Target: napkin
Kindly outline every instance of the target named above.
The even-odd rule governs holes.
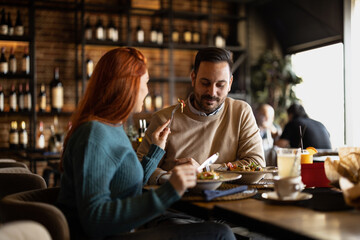
[[[238,187],[225,190],[204,190],[203,192],[205,196],[205,200],[208,201],[210,201],[215,198],[229,195],[237,193],[246,191],[248,188],[248,186],[247,185],[243,185]]]

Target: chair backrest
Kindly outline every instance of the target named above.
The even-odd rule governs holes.
[[[25,163],[19,162],[4,161],[0,161],[0,168],[5,168],[16,167],[20,167],[28,169],[27,165]]]
[[[51,188],[27,191],[9,195],[3,198],[0,203],[0,209],[3,221],[6,222],[20,220],[32,220],[40,223],[48,230],[53,240],[66,240],[70,239],[69,228],[65,217],[61,211],[53,205],[56,203],[60,188],[56,187],[57,188]]]
[[[7,158],[2,158],[1,157],[0,162],[16,162],[16,160],[15,159]]]
[[[17,168],[8,168],[4,169],[0,169],[3,172],[0,172],[0,199],[8,195],[20,192],[31,190],[39,189],[43,189],[47,187],[44,179],[40,176],[36,174],[31,173],[28,169],[25,169],[29,172],[18,172],[21,171],[25,171]]]

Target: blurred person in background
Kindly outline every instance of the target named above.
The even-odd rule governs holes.
[[[317,149],[331,149],[330,135],[327,129],[322,123],[317,121],[310,118],[301,104],[293,103],[287,110],[288,118],[288,122],[285,126],[282,134],[279,139],[275,144],[280,147],[286,147],[297,148],[301,147],[301,142],[300,127],[301,125],[301,130],[303,146],[304,149],[308,147],[313,147]]]
[[[267,166],[272,166],[276,165],[276,153],[274,149],[273,150],[274,143],[280,136],[282,132],[281,127],[274,123],[275,112],[272,106],[268,104],[264,103],[258,106],[255,111],[255,116],[257,124],[260,130],[260,133],[263,145],[265,160]]]

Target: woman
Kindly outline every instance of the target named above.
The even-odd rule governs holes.
[[[106,53],[99,61],[88,84],[85,94],[72,118],[72,126],[65,139],[62,160],[63,174],[58,202],[59,207],[65,215],[69,223],[72,239],[85,238],[102,238],[113,236],[123,239],[146,237],[146,239],[168,239],[172,238],[183,239],[193,236],[198,239],[210,239],[216,236],[234,239],[227,228],[222,225],[213,223],[185,224],[184,225],[159,227],[130,233],[130,231],[143,225],[159,215],[182,196],[186,189],[196,185],[196,169],[190,165],[180,165],[175,168],[168,182],[157,189],[142,193],[142,188],[163,156],[166,140],[171,131],[166,127],[169,121],[157,129],[152,136],[152,144],[148,154],[139,162],[122,125],[131,113],[141,111],[144,98],[148,93],[147,83],[149,79],[146,64],[146,60],[142,53],[133,48],[117,48]],[[194,235],[195,230],[200,231],[200,235]]]

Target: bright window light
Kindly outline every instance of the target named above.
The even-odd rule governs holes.
[[[294,54],[291,58],[294,72],[303,79],[302,83],[297,85],[294,89],[297,97],[299,98],[310,118],[319,121],[324,124],[329,132],[333,150],[344,145],[344,81],[343,58],[343,43],[332,45]]]

